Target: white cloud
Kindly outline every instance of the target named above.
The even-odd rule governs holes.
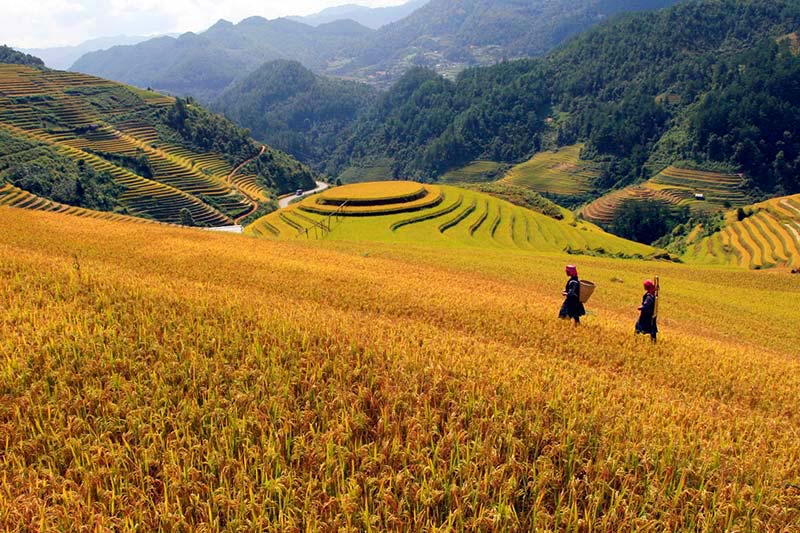
[[[79,43],[95,37],[119,35],[147,35],[172,32],[202,31],[221,18],[235,22],[247,17],[256,15],[271,19],[282,16],[311,14],[327,7],[349,3],[353,0],[296,0],[289,2],[282,0],[29,0],[0,0],[0,43],[27,48],[38,48]],[[401,4],[404,0],[358,0],[352,2],[374,7]]]

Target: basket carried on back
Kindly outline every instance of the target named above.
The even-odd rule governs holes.
[[[587,303],[597,286],[592,282],[584,280],[580,280],[580,284],[579,297],[581,303]]]

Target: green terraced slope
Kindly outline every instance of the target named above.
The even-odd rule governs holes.
[[[322,215],[303,209],[303,204],[295,204],[260,219],[246,228],[245,233],[253,236],[289,239],[316,239],[354,241],[373,241],[407,243],[433,243],[449,247],[471,246],[543,251],[562,251],[566,250],[648,257],[658,253],[654,248],[614,236],[587,222],[557,220],[485,194],[452,186],[440,185],[442,200],[435,205],[408,212],[374,216]]]
[[[14,65],[0,64],[0,187],[7,192],[4,204],[35,209],[51,208],[54,204],[105,210],[171,223],[188,223],[205,226],[228,225],[253,212],[275,192],[287,192],[298,186],[313,187],[312,173],[291,158],[267,147],[261,148],[231,124],[194,106],[185,106],[182,118],[186,127],[179,130],[167,120],[178,107],[175,99],[87,75]],[[69,195],[62,194],[63,184],[41,186],[48,173],[59,174],[50,181],[63,179],[61,174],[80,175],[86,180],[99,176],[114,183],[112,205],[92,206],[82,203],[83,191]],[[271,175],[280,176],[284,190],[272,191]],[[15,191],[13,203],[9,191],[21,190],[34,197],[33,201],[18,201],[22,194]],[[84,181],[78,184],[81,188],[92,187],[93,183]],[[235,172],[233,168],[247,161],[251,163]],[[199,145],[205,142],[215,148],[203,149]],[[202,137],[195,133],[202,127],[205,132]],[[69,210],[76,215],[85,211]]]
[[[599,171],[593,166],[592,162],[580,159],[580,153],[583,148],[584,144],[577,144],[552,151],[538,153],[531,159],[510,169],[502,180],[511,184],[526,187],[540,193],[547,193],[561,195],[576,195],[585,193],[591,189],[592,181],[599,175]]]

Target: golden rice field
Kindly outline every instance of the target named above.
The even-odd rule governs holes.
[[[126,221],[134,223],[155,223],[155,221],[116,213],[99,211],[66,205],[43,198],[16,187],[8,183],[0,184],[0,206],[12,207],[24,209],[29,209],[61,213],[77,216],[120,221]]]
[[[356,216],[373,216],[420,210],[437,206],[444,198],[439,186],[433,185],[425,185],[410,181],[381,181],[350,184],[326,190],[320,194],[312,195],[302,200],[298,206],[299,210],[320,215],[337,214]]]
[[[715,264],[732,265],[756,269],[776,267],[800,267],[800,195],[776,198],[748,207],[746,211],[753,214],[739,221],[736,209],[726,214],[726,225],[721,230],[703,238],[689,239],[687,250],[684,258],[688,261]]]
[[[245,233],[251,236],[287,239],[309,239],[406,243],[426,242],[449,247],[471,246],[546,251],[562,251],[566,250],[648,257],[659,252],[654,248],[609,234],[591,223],[573,220],[557,220],[483,193],[446,185],[422,185],[409,182],[374,182],[362,184],[353,184],[328,190],[320,195],[309,196],[301,202],[265,216],[245,228]],[[369,205],[376,195],[380,196],[385,188],[411,187],[400,191],[402,196],[388,202]],[[421,188],[426,192],[420,197],[407,195]],[[339,198],[326,206],[326,198]],[[340,206],[343,201],[354,202]]]
[[[0,207],[0,513],[0,530],[104,530],[293,531],[330,530],[481,531],[795,531],[800,523],[800,372],[797,300],[800,286],[796,277],[735,269],[589,257],[576,259],[581,274],[599,285],[581,329],[556,320],[566,255],[518,250],[368,242],[265,240],[179,228],[97,220]],[[657,345],[631,335],[643,277],[659,275],[662,283],[661,337]]]
[[[593,167],[591,161],[580,160],[580,153],[584,146],[583,144],[576,144],[553,151],[539,152],[528,161],[514,167],[501,179],[512,184],[529,188],[537,192],[564,195],[574,195],[584,193],[590,190],[592,181],[599,175],[599,171]]]

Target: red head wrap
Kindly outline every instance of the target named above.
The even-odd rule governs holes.
[[[646,291],[652,293],[655,289],[655,285],[653,281],[647,278],[644,282],[644,287]]]

